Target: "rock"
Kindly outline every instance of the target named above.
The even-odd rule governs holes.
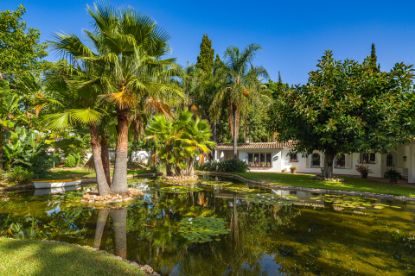
[[[142,270],[147,273],[152,274],[154,271],[152,267],[148,265],[145,265],[141,267]]]

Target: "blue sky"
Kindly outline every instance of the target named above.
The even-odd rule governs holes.
[[[415,1],[357,1],[353,0],[345,1],[273,1],[269,0],[259,1],[214,0],[206,1],[176,0],[113,0],[108,2],[115,6],[132,6],[138,11],[155,19],[170,35],[171,54],[182,65],[195,62],[198,53],[201,37],[205,32],[212,40],[215,49],[221,56],[228,45],[243,47],[250,43],[259,43],[262,47],[255,60],[255,64],[264,66],[268,71],[272,79],[276,79],[277,71],[281,72],[283,80],[292,84],[306,82],[309,71],[313,69],[325,49],[332,49],[338,59],[351,58],[361,60],[369,54],[371,42],[376,43],[379,61],[383,69],[389,69],[397,62],[415,63]],[[29,25],[40,29],[42,33],[42,40],[50,40],[55,32],[61,32],[81,34],[83,29],[90,28],[91,23],[86,10],[86,4],[90,4],[94,1],[68,0],[0,0],[0,10],[14,8],[21,3],[27,7],[26,19]]]

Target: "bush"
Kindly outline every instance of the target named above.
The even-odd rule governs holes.
[[[362,178],[367,178],[368,175],[370,171],[368,167],[368,166],[361,164],[360,165],[356,165],[356,170],[360,173]]]
[[[230,160],[219,161],[214,161],[203,164],[198,167],[199,170],[207,171],[226,172],[245,172],[248,170],[248,166],[245,162],[238,159],[232,159]]]
[[[33,177],[33,173],[26,169],[18,166],[13,168],[9,171],[6,174],[7,181],[10,182],[18,184],[26,184],[31,182]]]
[[[401,179],[401,174],[397,171],[393,169],[389,169],[391,170],[386,171],[384,175],[384,179],[385,178],[389,179],[391,183],[397,183],[398,180]]]
[[[80,157],[74,154],[69,154],[66,158],[64,162],[64,166],[67,167],[72,168],[78,166],[79,162],[80,162],[79,158]]]

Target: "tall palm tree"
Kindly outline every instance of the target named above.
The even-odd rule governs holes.
[[[100,60],[106,60],[107,92],[101,97],[114,105],[117,117],[117,137],[116,156],[113,180],[111,190],[117,193],[127,192],[128,131],[131,118],[135,112],[140,112],[141,103],[159,103],[173,94],[181,95],[181,91],[178,85],[173,81],[173,76],[178,72],[175,68],[174,59],[161,59],[167,52],[167,35],[157,27],[156,23],[150,18],[139,15],[130,9],[118,11],[110,8],[96,5],[88,10],[94,21],[96,29],[94,33],[88,33],[90,38],[98,45],[102,53]],[[161,105],[155,104],[155,108]]]
[[[155,108],[165,109],[164,105],[160,104],[164,100],[181,94],[181,90],[173,78],[177,74],[174,59],[160,59],[167,51],[167,35],[158,28],[154,21],[147,17],[139,15],[131,9],[115,10],[109,7],[96,5],[88,8],[89,13],[94,20],[95,30],[85,32],[93,47],[89,47],[85,44],[75,35],[60,35],[55,47],[67,54],[74,63],[88,64],[97,68],[100,74],[99,80],[103,87],[99,98],[109,103],[114,107],[117,121],[117,135],[114,173],[110,191],[117,193],[127,192],[128,131],[130,123],[135,114],[139,114],[143,105],[154,103]],[[87,85],[90,81],[86,81],[83,85]]]
[[[264,87],[260,82],[260,78],[268,78],[266,70],[262,67],[253,66],[252,61],[260,47],[260,45],[250,44],[242,51],[236,47],[229,47],[225,52],[225,81],[216,94],[213,99],[211,109],[211,113],[220,116],[222,107],[226,107],[228,115],[228,121],[233,141],[233,148],[234,158],[237,159],[237,144],[239,135],[239,131],[241,119],[247,112],[249,106],[256,98]]]

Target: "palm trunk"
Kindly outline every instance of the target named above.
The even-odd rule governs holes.
[[[118,134],[117,141],[115,157],[115,162],[113,180],[111,187],[112,192],[117,193],[124,193],[128,192],[127,177],[127,172],[128,150],[128,131],[129,127],[128,116],[129,113],[127,109],[118,109],[117,112],[118,121],[117,130]]]
[[[332,152],[325,152],[324,155],[324,164],[323,173],[323,177],[328,179],[333,178],[333,165],[334,159],[336,154]]]
[[[109,186],[111,186],[110,169],[109,150],[108,138],[106,134],[105,133],[102,135],[101,146],[102,148],[101,155],[103,166],[104,171],[107,182]]]
[[[127,237],[126,226],[127,214],[127,210],[126,208],[123,208],[119,209],[114,209],[110,211],[111,218],[113,223],[114,234],[115,248],[115,254],[125,259],[126,259],[127,255]]]
[[[99,209],[98,212],[97,224],[96,226],[94,242],[93,247],[97,249],[100,249],[101,242],[104,231],[108,216],[109,212],[109,209]]]
[[[91,124],[93,125],[90,125],[91,143],[93,156],[94,165],[96,174],[96,179],[97,183],[98,191],[101,196],[109,194],[111,191],[109,187],[108,183],[106,179],[102,161],[101,152],[101,145],[96,125]]]
[[[234,159],[238,159],[238,150],[237,152],[238,137],[239,133],[237,123],[237,113],[236,108],[234,108],[233,115],[233,147]]]
[[[4,144],[4,137],[3,128],[0,127],[0,170],[3,170],[4,168],[4,159],[3,161],[4,153],[4,148],[3,150]]]

